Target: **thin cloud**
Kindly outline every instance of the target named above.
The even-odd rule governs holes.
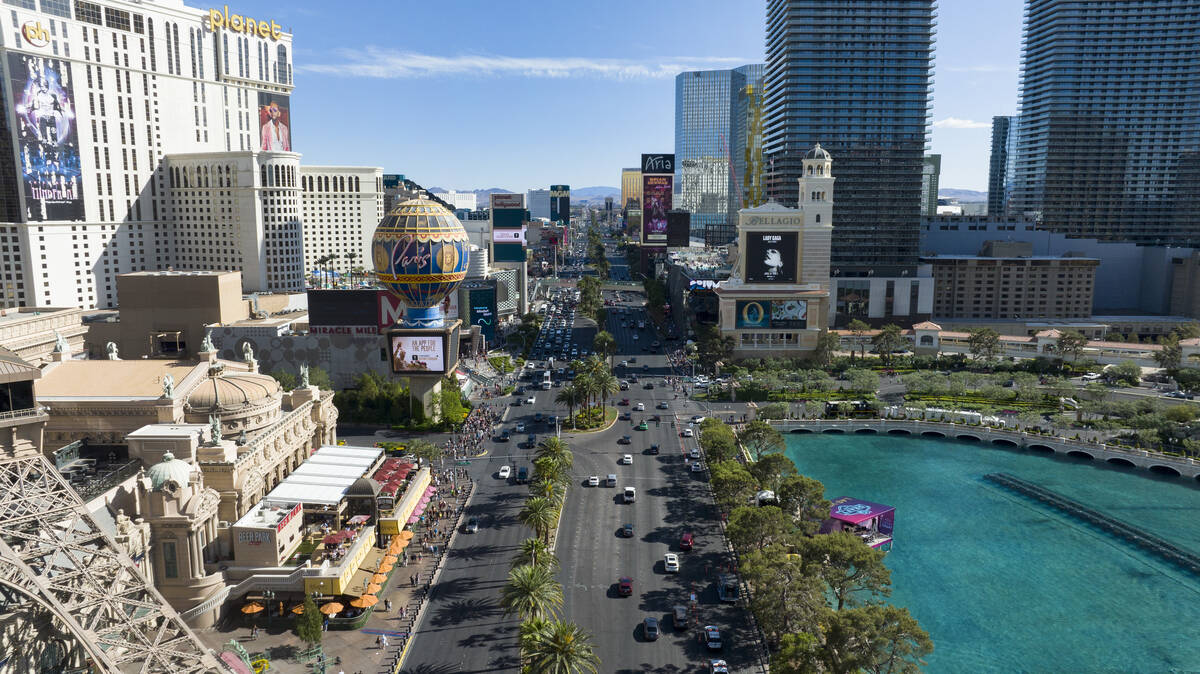
[[[989,128],[993,125],[989,122],[976,121],[967,119],[961,119],[953,117],[948,117],[942,120],[934,121],[933,126],[937,128],[962,129],[980,129]]]
[[[533,78],[559,78],[589,76],[616,79],[657,79],[673,77],[681,72],[696,69],[700,64],[719,65],[754,62],[732,57],[670,57],[657,61],[638,61],[623,59],[565,58],[543,57],[515,57],[484,55],[437,56],[368,46],[362,50],[337,50],[335,54],[341,62],[329,63],[310,63],[297,68],[305,72],[367,78],[396,79],[454,76],[511,76]]]

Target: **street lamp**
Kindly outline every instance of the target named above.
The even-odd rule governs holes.
[[[263,595],[264,601],[266,605],[266,611],[268,615],[268,625],[270,625],[271,619],[271,602],[275,596],[274,592],[268,589],[263,591]]]

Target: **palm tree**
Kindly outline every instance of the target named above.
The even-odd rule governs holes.
[[[616,341],[613,335],[606,330],[597,333],[594,338],[593,342],[593,346],[596,352],[610,358],[609,366],[611,370],[612,365],[611,358],[614,357],[617,347]]]
[[[567,443],[558,438],[551,437],[542,441],[535,452],[534,457],[536,459],[546,457],[552,458],[565,468],[569,469],[573,467],[573,453],[571,452]]]
[[[620,381],[610,372],[606,370],[594,375],[594,378],[598,396],[601,401],[601,419],[603,419],[606,411],[604,405],[609,397],[620,390]]]
[[[526,565],[537,566],[547,566],[555,570],[559,568],[560,562],[556,556],[550,550],[548,544],[537,538],[530,538],[525,540],[519,545],[518,550],[512,561],[514,567]]]
[[[531,482],[530,489],[532,495],[552,500],[559,509],[564,501],[565,490],[556,482],[552,479],[545,477],[540,477]]]
[[[543,633],[548,629],[550,621],[542,618],[529,618],[521,622],[519,630],[518,642],[521,656],[521,672],[527,672],[528,655],[529,651],[534,648]]]
[[[574,428],[574,407],[580,403],[580,398],[579,391],[575,388],[574,384],[568,384],[560,389],[555,398],[556,403],[568,406],[569,410],[569,416],[572,421],[572,425]]]
[[[597,673],[600,661],[593,648],[590,635],[576,624],[557,620],[551,620],[530,630],[524,642],[524,649],[529,661],[529,671],[535,674],[578,674],[584,672]]]
[[[591,404],[592,390],[592,381],[590,376],[585,373],[577,373],[572,385],[579,397],[579,402],[581,409],[581,416],[586,417]]]
[[[545,480],[557,485],[564,485],[569,484],[571,478],[569,473],[569,469],[553,457],[544,456],[533,460],[534,469],[533,471],[535,479]]]
[[[505,615],[518,615],[523,618],[546,618],[562,606],[563,598],[561,586],[550,569],[544,566],[523,565],[511,569],[506,585],[502,588],[500,603]]]
[[[518,514],[518,521],[534,530],[535,534],[540,537],[548,543],[550,530],[554,525],[557,515],[557,508],[554,502],[548,498],[535,496],[527,499],[524,507]]]

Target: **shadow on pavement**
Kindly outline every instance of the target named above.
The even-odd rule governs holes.
[[[457,625],[469,621],[496,618],[502,615],[502,611],[494,599],[471,599],[452,602],[438,608],[430,623],[436,627],[445,627],[451,625]]]

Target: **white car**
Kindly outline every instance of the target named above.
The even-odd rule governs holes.
[[[507,465],[500,467],[498,474],[498,479],[508,479],[511,475],[511,467]]]
[[[525,423],[523,422],[518,422],[515,426],[515,430],[518,432],[525,432],[526,428]]]
[[[694,424],[698,424],[702,423],[705,419],[705,417],[698,415],[696,415],[692,417],[691,422]]]
[[[636,412],[637,411],[645,411],[645,407],[644,403],[640,402],[638,402],[635,407]]]
[[[698,461],[691,463],[691,472],[703,472],[704,468],[702,463]]]
[[[689,450],[689,458],[696,459],[700,459],[701,455],[700,451],[698,447],[694,447]]]
[[[598,487],[600,483],[600,478],[594,475],[589,477],[587,483],[589,487]]]
[[[632,465],[633,461],[633,458],[632,454],[624,454],[621,459],[621,463],[625,465]]]
[[[694,433],[693,429],[689,427],[682,430],[682,437],[694,437]]]
[[[536,402],[535,397],[531,396],[525,400],[525,404],[528,405],[534,405]]]
[[[664,570],[669,573],[678,573],[680,570],[680,564],[678,556],[673,553],[667,553],[664,558]]]

